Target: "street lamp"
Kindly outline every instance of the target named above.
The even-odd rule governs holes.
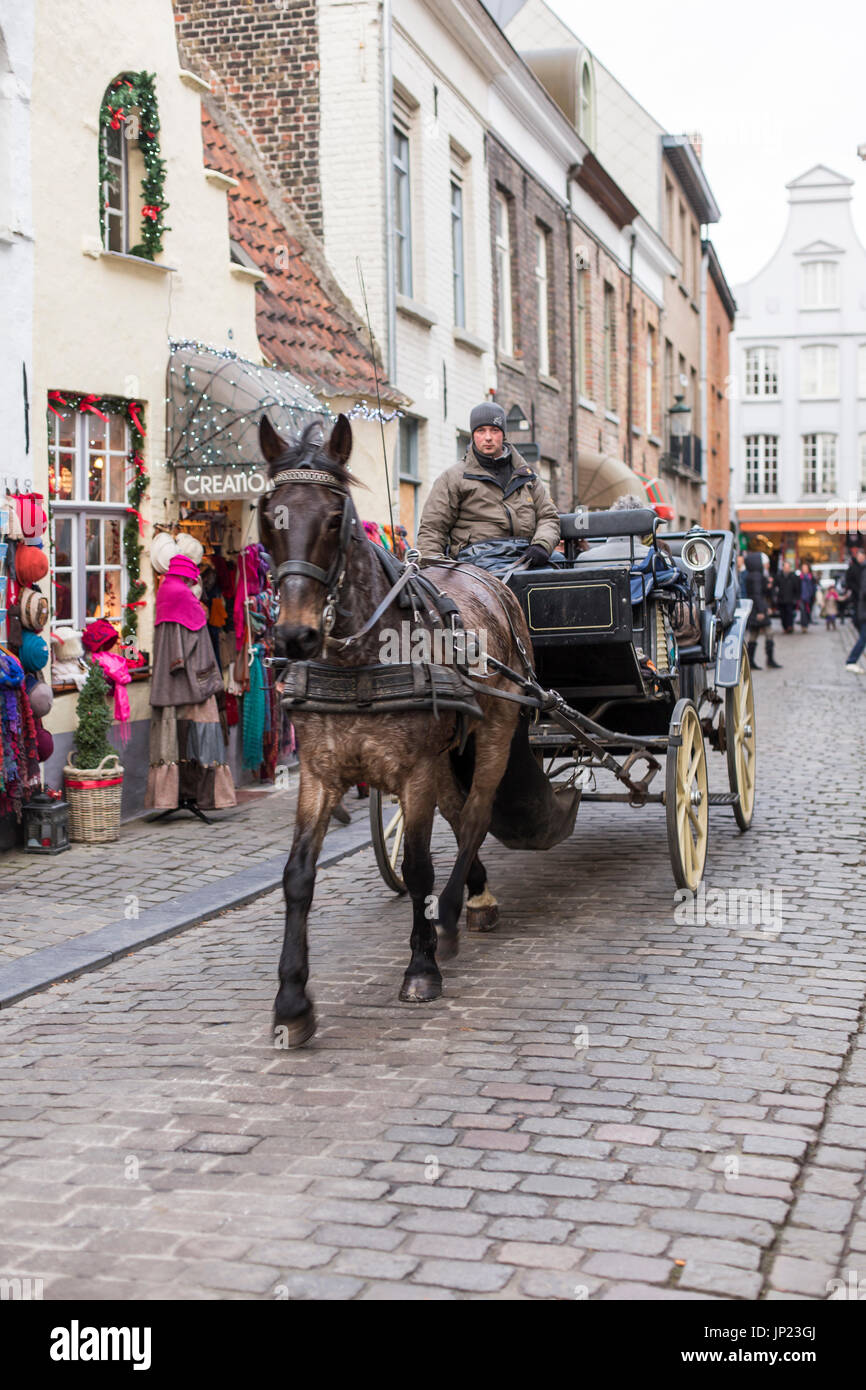
[[[675,403],[669,410],[671,440],[684,440],[690,434],[691,414],[691,407],[685,403],[683,394],[677,394],[675,398]]]
[[[522,409],[519,405],[514,404],[506,416],[506,422],[508,427],[509,433],[522,432],[528,432],[531,428],[530,421],[525,417]]]

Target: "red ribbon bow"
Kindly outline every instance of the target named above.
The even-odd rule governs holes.
[[[80,399],[78,409],[84,412],[89,412],[93,413],[107,423],[109,417],[97,408],[95,404],[99,397],[92,393]]]
[[[130,402],[127,408],[129,417],[138,433],[141,437],[146,437],[146,432],[141,421],[139,413],[141,406],[136,402]],[[143,472],[143,462],[137,453],[134,457],[137,466],[141,462]]]
[[[54,390],[48,392],[49,408],[58,418],[62,418],[60,411],[56,410],[54,406],[51,402],[55,402],[65,406],[68,404],[66,400],[59,391]]]
[[[132,514],[138,519],[139,527],[139,533],[142,538],[144,535],[144,526],[145,524],[144,519],[139,511],[135,508],[131,506],[128,506],[126,511]]]
[[[142,208],[142,216],[155,222],[158,218],[160,210],[159,205],[144,205]]]

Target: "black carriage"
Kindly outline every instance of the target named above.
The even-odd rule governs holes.
[[[507,579],[525,614],[533,643],[535,680],[520,680],[532,709],[529,745],[551,784],[576,788],[582,801],[621,801],[637,807],[656,802],[665,806],[669,852],[676,886],[696,891],[706,859],[710,805],[728,806],[743,832],[751,826],[755,793],[755,720],[753,690],[745,640],[751,602],[738,596],[735,538],[731,531],[662,532],[657,515],[650,509],[568,513],[561,517],[563,552],[548,569],[514,570]],[[374,848],[381,874],[392,890],[405,891],[398,867],[403,839],[400,804],[372,791],[370,809]],[[708,787],[706,745],[726,756],[729,791],[711,793]],[[605,772],[615,778],[615,789],[598,784]]]

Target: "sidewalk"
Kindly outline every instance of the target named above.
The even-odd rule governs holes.
[[[279,883],[292,838],[299,777],[293,770],[285,788],[241,788],[238,807],[210,814],[214,823],[209,826],[182,812],[170,821],[135,820],[122,825],[118,841],[100,845],[75,844],[58,857],[32,855],[16,849],[0,855],[0,887],[4,912],[0,926],[0,1007],[19,994],[18,982],[37,980],[48,965],[52,979],[86,957],[97,945],[108,960],[122,943],[125,950],[165,936],[208,915],[249,900]],[[353,823],[345,829],[331,822],[322,857],[328,863],[368,839],[368,803],[348,794],[345,802]]]

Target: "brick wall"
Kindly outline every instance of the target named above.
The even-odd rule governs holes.
[[[705,443],[705,465],[707,481],[707,501],[703,509],[702,524],[707,527],[728,528],[730,518],[729,501],[730,476],[729,469],[729,401],[727,395],[727,380],[729,372],[729,336],[732,325],[712,275],[707,275],[707,391],[708,395],[707,426],[708,437]]]
[[[173,0],[180,62],[211,82],[214,94],[254,142],[271,175],[282,186],[315,232],[322,234],[322,203],[319,174],[319,62],[316,0],[293,0],[279,5],[270,0]]]

